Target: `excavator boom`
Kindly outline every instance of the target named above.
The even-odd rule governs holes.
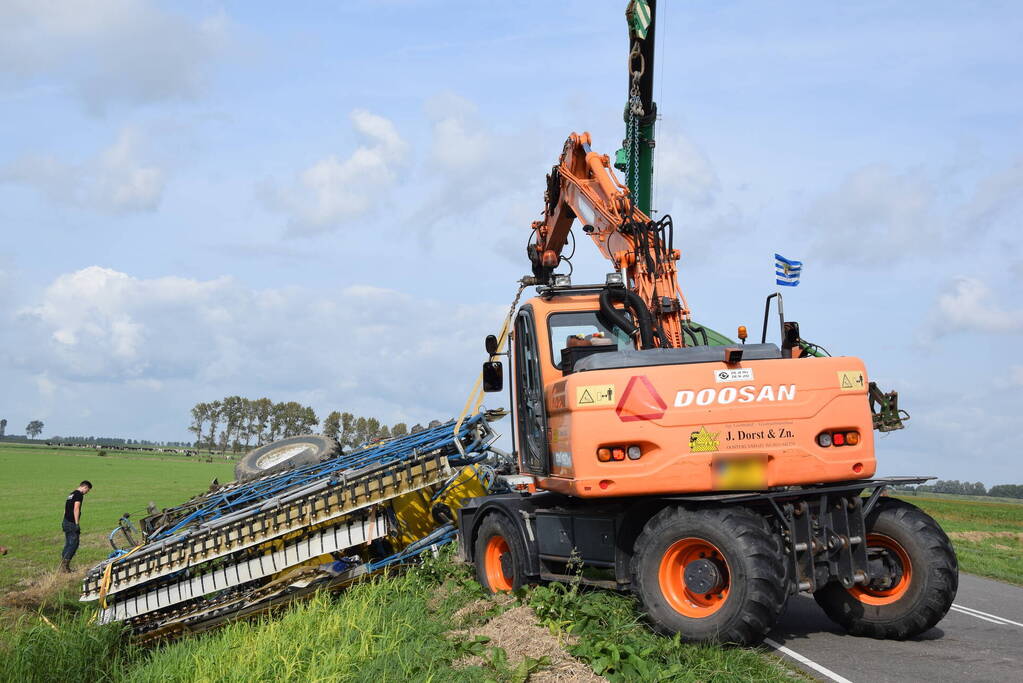
[[[563,260],[562,253],[575,220],[582,222],[582,229],[621,275],[626,289],[637,294],[649,311],[654,324],[654,343],[657,347],[687,347],[685,335],[690,334],[695,345],[696,338],[690,327],[690,313],[677,279],[677,263],[681,253],[673,247],[673,225],[670,215],[654,222],[635,206],[629,189],[622,184],[611,169],[609,156],[592,151],[590,134],[571,133],[566,141],[559,161],[548,176],[543,219],[532,223],[534,238],[527,249],[534,275],[541,283],[550,281],[554,270]]]

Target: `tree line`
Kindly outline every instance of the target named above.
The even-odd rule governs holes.
[[[31,420],[25,428],[25,432],[28,438],[34,438],[41,434],[44,428],[44,423],[39,420]],[[6,429],[9,421],[5,418],[0,420],[0,438],[6,437]]]
[[[924,484],[904,487],[904,490],[912,490],[918,492],[930,492],[962,495],[989,496],[1023,499],[1023,485],[1013,484],[999,484],[987,489],[982,482],[970,482],[955,480],[938,480],[931,484]]]
[[[311,433],[320,422],[312,408],[293,401],[276,403],[268,398],[250,399],[237,396],[230,396],[220,400],[197,403],[191,410],[192,421],[188,428],[195,436],[195,447],[217,449],[223,452],[230,448],[236,452],[288,437]]]
[[[357,417],[351,413],[346,412],[332,411],[324,421],[323,434],[337,440],[344,452],[363,445],[390,438],[405,436],[410,432],[406,423],[400,422],[390,427],[374,418]]]
[[[238,396],[231,396],[215,401],[197,403],[191,410],[191,422],[188,429],[195,436],[194,447],[214,450],[239,452],[284,438],[313,433],[320,422],[313,408],[294,402],[275,402],[268,398],[250,399]],[[407,435],[410,428],[403,422],[388,426],[376,418],[360,417],[348,412],[333,411],[323,421],[322,433],[326,436],[336,439],[344,451],[385,439]]]

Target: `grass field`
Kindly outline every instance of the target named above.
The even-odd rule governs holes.
[[[28,594],[0,620],[0,680],[246,680],[255,679],[365,681],[389,680],[524,681],[532,672],[576,672],[584,680],[594,672],[612,681],[651,680],[700,681],[765,680],[807,680],[766,651],[686,645],[654,634],[640,620],[634,599],[625,595],[554,584],[534,588],[508,601],[485,599],[469,568],[442,558],[405,573],[361,584],[338,596],[322,595],[273,617],[241,623],[155,649],[141,650],[126,640],[116,626],[99,628],[89,622],[94,606],[77,603],[77,582],[52,573],[62,542],[59,521],[65,496],[84,477],[97,485],[85,500],[80,568],[108,555],[106,536],[122,512],[142,510],[151,499],[160,507],[176,504],[205,489],[213,477],[230,480],[232,462],[207,463],[179,456],[95,455],[95,451],[0,445],[0,471],[4,472],[0,501],[0,544],[11,547],[11,554],[0,558],[0,597]],[[1023,506],[1011,503],[904,496],[933,515],[952,536],[963,570],[1022,584]],[[49,577],[27,591],[16,583],[42,575]]]
[[[0,593],[21,580],[39,575],[57,566],[63,542],[61,523],[65,497],[85,478],[96,487],[85,497],[81,517],[82,539],[74,564],[83,569],[106,557],[110,551],[107,536],[123,512],[130,512],[135,520],[143,515],[147,504],[152,501],[160,508],[178,504],[207,489],[215,476],[223,482],[233,480],[233,464],[225,461],[210,463],[184,456],[119,454],[113,452],[102,458],[92,449],[70,449],[1,444],[0,452],[0,545],[8,547],[10,553],[0,557]]]
[[[987,502],[980,496],[966,501],[965,497],[942,498],[919,496],[904,496],[901,492],[893,495],[916,505],[935,518],[949,535],[957,552],[961,570],[1017,584],[1023,585],[1023,506],[1018,503]]]
[[[986,496],[939,493],[926,491],[922,492],[895,490],[892,490],[891,495],[898,497],[902,497],[908,500],[918,497],[941,500],[958,500],[970,502],[1005,503],[1019,505],[1023,505],[1023,499],[993,496]]]

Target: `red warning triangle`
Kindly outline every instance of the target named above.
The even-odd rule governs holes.
[[[626,387],[616,408],[616,412],[620,420],[625,421],[650,420],[659,419],[663,416],[667,407],[664,401],[658,394],[649,380],[644,376],[633,376]]]

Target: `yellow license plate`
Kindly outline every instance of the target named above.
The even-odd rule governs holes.
[[[767,480],[766,461],[761,458],[744,458],[740,459],[727,459],[717,460],[714,464],[714,478],[715,488],[722,490],[759,490],[767,487]]]

